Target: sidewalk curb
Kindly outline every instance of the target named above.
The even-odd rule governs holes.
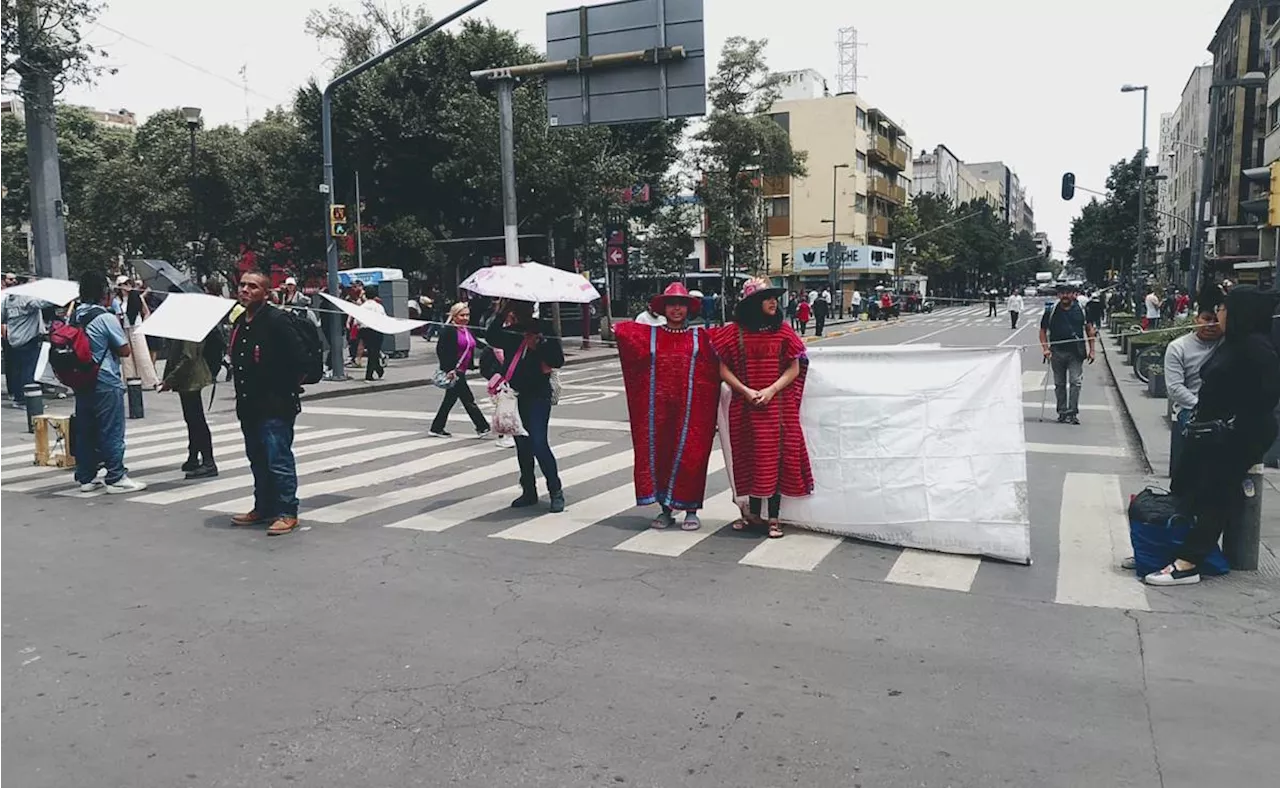
[[[1145,441],[1133,415],[1123,389],[1119,382],[1120,378],[1113,364],[1111,356],[1111,349],[1106,342],[1111,337],[1106,337],[1099,344],[1105,358],[1108,371],[1112,378],[1124,421],[1132,438],[1136,440],[1146,475],[1155,475],[1155,470],[1149,456]]]
[[[322,389],[318,391],[306,391],[300,396],[303,402],[317,401],[379,392],[394,391],[435,385],[431,377],[415,377],[404,380],[361,384],[355,377],[350,377],[345,381],[339,381],[349,385],[349,387],[334,389]],[[564,367],[579,365],[609,359],[617,356],[612,353],[586,356],[576,355],[567,355]]]

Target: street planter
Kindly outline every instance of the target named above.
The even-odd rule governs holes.
[[[1165,378],[1162,370],[1158,372],[1152,371],[1148,374],[1147,387],[1148,394],[1154,398],[1167,398],[1167,389],[1165,385]]]

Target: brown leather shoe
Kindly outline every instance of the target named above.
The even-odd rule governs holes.
[[[274,536],[289,534],[299,526],[299,520],[295,517],[279,517],[274,522],[267,530],[267,536]]]
[[[267,518],[254,511],[243,514],[235,515],[231,517],[232,524],[236,526],[250,526],[260,524],[266,522]]]

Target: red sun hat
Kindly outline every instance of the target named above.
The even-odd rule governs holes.
[[[649,310],[655,314],[661,314],[668,302],[672,300],[683,301],[691,310],[700,306],[700,300],[690,294],[683,283],[677,282],[671,284],[660,294],[654,295],[649,302]]]

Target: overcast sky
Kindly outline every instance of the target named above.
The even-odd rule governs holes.
[[[1230,0],[1171,3],[1166,0],[1075,0],[1065,3],[1042,0],[884,0],[867,4],[836,0],[705,0],[709,71],[724,39],[732,35],[769,38],[769,63],[774,70],[817,68],[834,86],[837,28],[854,25],[859,31],[859,92],[906,128],[917,150],[943,143],[965,161],[1003,160],[1017,171],[1033,202],[1038,228],[1048,232],[1059,256],[1066,254],[1070,222],[1082,203],[1064,203],[1058,195],[1061,173],[1075,171],[1079,185],[1102,189],[1110,164],[1137,151],[1141,137],[1141,94],[1120,94],[1119,87],[1127,81],[1151,86],[1148,146],[1158,149],[1159,114],[1173,110],[1193,66],[1210,61],[1206,47]],[[199,105],[212,123],[237,122],[291,99],[293,89],[311,76],[328,76],[326,56],[303,29],[314,0],[234,0],[158,3],[153,0],[107,0],[108,8],[88,38],[108,50],[118,73],[91,89],[70,89],[65,99],[102,108],[126,108],[144,117],[162,107]],[[476,12],[544,47],[544,13],[579,5],[571,0],[492,0]],[[464,4],[463,0],[425,0],[437,18]],[[238,72],[244,65],[251,93],[246,100]],[[356,0],[342,0],[337,5],[354,9]]]

